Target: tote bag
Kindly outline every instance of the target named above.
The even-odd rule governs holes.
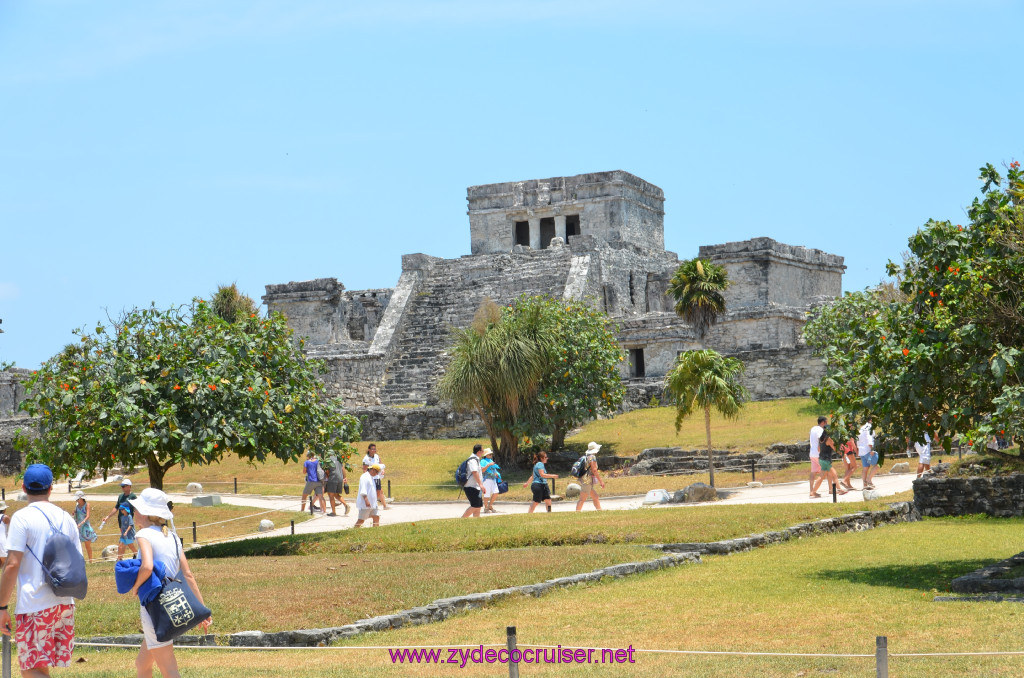
[[[210,609],[201,603],[189,585],[178,578],[165,577],[161,591],[155,598],[145,605],[152,621],[158,643],[175,639],[209,618],[212,614]],[[178,541],[174,540],[177,547]]]

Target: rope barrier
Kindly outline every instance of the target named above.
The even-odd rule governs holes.
[[[194,649],[240,651],[292,651],[325,650],[345,651],[350,650],[368,651],[379,650],[402,650],[495,647],[505,647],[505,644],[465,644],[457,645],[379,646],[269,646],[265,647],[247,646],[201,645],[175,645],[175,650]],[[875,658],[876,654],[846,653],[838,654],[812,653],[762,652],[689,650],[642,648],[633,648],[634,653],[716,656],[820,658]],[[988,652],[892,653],[887,656],[893,658],[957,657],[968,656],[1024,656],[1024,651],[992,651]],[[609,648],[588,647],[568,645],[549,645],[526,643],[517,643],[519,648],[590,650],[600,651]],[[79,642],[75,641],[75,647],[98,647],[132,649],[139,649],[139,644],[117,643]]]

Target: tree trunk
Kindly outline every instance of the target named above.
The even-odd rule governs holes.
[[[165,464],[161,464],[154,454],[149,454],[146,461],[149,474],[150,486],[157,489],[163,489],[163,480],[166,473],[174,464],[173,460]]]
[[[561,426],[556,426],[553,431],[552,436],[551,451],[553,452],[562,449],[564,446],[566,434],[567,432],[565,428]]]
[[[501,442],[500,447],[496,452],[502,466],[507,466],[511,468],[513,464],[518,464],[518,438],[508,430],[502,430],[500,433]]]
[[[478,407],[477,410],[483,421],[491,444],[491,448],[500,458],[500,448],[493,424],[492,418],[486,413],[482,407]]]
[[[710,483],[711,487],[715,487],[714,474],[714,464],[711,438],[710,407],[705,407],[705,417],[706,437],[709,460],[709,469]]]

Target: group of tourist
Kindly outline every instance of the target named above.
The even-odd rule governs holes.
[[[74,637],[75,599],[55,591],[43,568],[47,546],[55,534],[62,534],[82,552],[83,543],[91,560],[91,545],[97,535],[89,523],[90,509],[83,493],[77,492],[74,519],[49,501],[53,486],[53,475],[48,466],[34,463],[26,468],[21,484],[28,504],[8,518],[5,504],[0,501],[0,531],[4,537],[3,572],[0,576],[0,630],[6,635],[14,634],[22,676],[49,676],[50,667],[69,667]],[[201,604],[202,596],[179,539],[173,531],[172,505],[163,491],[148,487],[138,496],[131,493],[131,480],[122,483],[122,494],[102,525],[115,513],[119,514],[119,558],[126,546],[140,558],[117,564],[127,566],[118,572],[118,584],[124,571],[130,578],[122,589],[140,597],[140,620],[144,636],[135,664],[138,676],[152,676],[155,665],[165,677],[180,677],[171,641],[158,642],[153,620],[141,600],[141,589],[150,586],[154,571],[163,572],[165,577],[182,579]],[[16,587],[18,592],[15,616],[16,626],[12,631],[9,604]],[[199,625],[205,629],[212,621],[208,618]]]
[[[828,491],[841,495],[856,489],[851,482],[855,467],[860,466],[862,489],[867,490],[875,489],[874,478],[879,468],[879,455],[875,448],[875,438],[872,431],[872,422],[870,418],[861,425],[855,438],[829,425],[827,416],[819,416],[816,425],[810,429],[809,444],[809,455],[811,466],[809,478],[810,498],[818,498],[822,496],[818,491],[822,482],[828,480]],[[917,473],[918,478],[931,469],[932,437],[925,431],[922,441],[913,444],[919,458]],[[840,480],[833,464],[837,454],[841,456],[844,466],[844,477]],[[911,455],[909,438],[907,456]]]
[[[305,511],[307,497],[312,511],[318,511],[330,517],[337,517],[336,507],[339,503],[342,507],[346,516],[350,514],[350,507],[344,498],[343,492],[348,493],[348,479],[345,467],[335,455],[330,456],[324,464],[313,451],[308,451],[303,467],[304,479],[305,483],[300,500],[300,510]],[[358,514],[355,526],[359,527],[368,518],[373,518],[373,525],[379,525],[380,510],[388,509],[381,482],[385,467],[375,444],[370,443],[362,460],[362,473],[357,490],[356,507]],[[330,500],[331,512],[326,511],[325,495]],[[319,510],[315,505],[314,498],[319,498]]]
[[[470,505],[462,517],[479,517],[482,509],[486,507],[485,512],[498,513],[493,507],[493,501],[499,493],[499,487],[502,483],[499,466],[493,461],[493,451],[476,443],[468,460],[466,484],[463,488]],[[575,511],[581,511],[588,498],[592,500],[595,509],[600,511],[601,505],[595,486],[605,487],[599,471],[596,456],[601,446],[595,442],[589,442],[587,450],[580,462],[579,484],[581,488]],[[557,474],[549,473],[546,468],[549,453],[542,451],[535,454],[531,475],[521,486],[531,488],[532,501],[527,512],[532,514],[540,504],[544,504],[547,512],[551,512],[551,494],[548,480],[559,478]]]

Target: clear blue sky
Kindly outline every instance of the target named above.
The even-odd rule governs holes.
[[[424,0],[232,2],[4,1],[0,3],[0,319],[0,358],[33,368],[72,338],[70,330],[136,305],[182,303],[232,281],[258,300],[266,284],[332,276],[351,289],[394,286],[403,252],[455,257],[470,251],[464,189],[471,185],[623,168],[665,189],[667,247],[687,258],[705,244],[764,236],[844,255],[849,266],[843,287],[854,290],[881,280],[887,259],[900,257],[908,236],[930,217],[960,219],[977,190],[977,167],[1023,157],[1019,53],[1024,15],[1021,2],[912,0],[721,2]]]

